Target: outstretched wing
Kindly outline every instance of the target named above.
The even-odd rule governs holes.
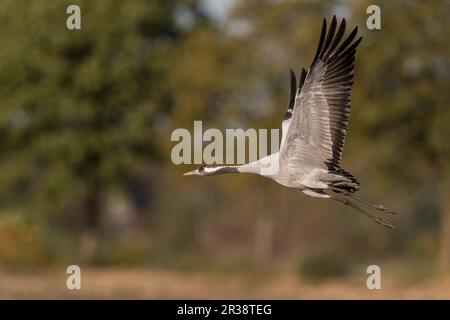
[[[356,49],[362,37],[352,43],[357,33],[357,28],[341,43],[345,31],[346,23],[344,18],[337,31],[337,21],[334,15],[327,35],[327,22],[324,18],[318,47],[312,64],[306,75],[302,88],[297,92],[288,130],[280,151],[281,160],[288,166],[297,167],[305,166],[322,167],[332,171],[338,169],[342,154],[346,132],[349,120],[350,108],[350,96],[353,79],[354,64]]]

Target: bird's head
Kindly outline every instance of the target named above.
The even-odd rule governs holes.
[[[207,175],[207,173],[205,169],[206,166],[204,165],[199,168],[188,172],[184,173],[184,176],[191,175]]]

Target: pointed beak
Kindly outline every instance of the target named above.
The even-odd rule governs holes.
[[[199,173],[198,169],[196,169],[194,170],[183,174],[184,176],[193,175],[198,175]]]

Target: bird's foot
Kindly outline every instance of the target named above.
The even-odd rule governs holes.
[[[389,214],[396,215],[397,215],[399,214],[395,211],[385,207],[384,205],[381,204],[373,206],[377,209]]]
[[[395,226],[387,220],[383,218],[375,217],[373,220],[377,223],[389,228],[393,230],[395,229]]]

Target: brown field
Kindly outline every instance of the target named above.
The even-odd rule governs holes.
[[[66,274],[60,270],[33,273],[4,271],[0,272],[0,299],[162,299],[450,299],[450,279],[443,281],[432,280],[422,281],[417,284],[402,284],[386,279],[382,279],[382,290],[367,290],[364,279],[351,279],[327,282],[319,284],[305,283],[294,275],[273,276],[253,276],[234,274],[203,274],[161,271],[154,270],[82,269],[81,290],[69,290],[65,288]]]

